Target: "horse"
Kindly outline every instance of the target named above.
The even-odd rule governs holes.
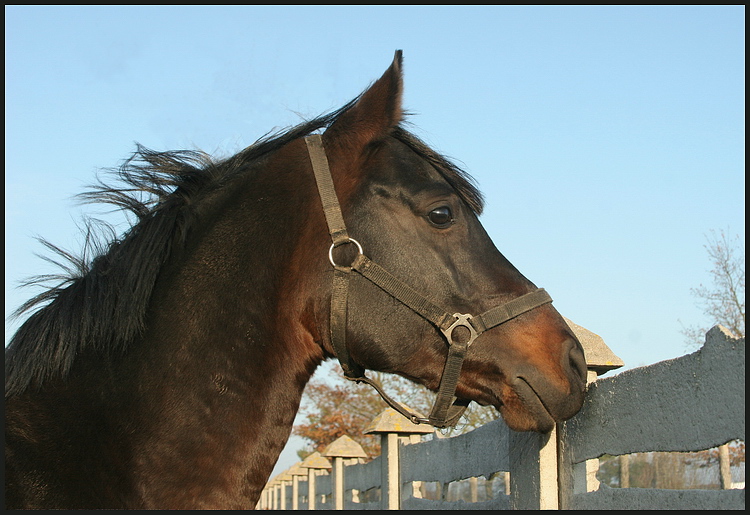
[[[268,135],[231,157],[216,160],[199,151],[154,151],[141,146],[115,172],[117,183],[100,180],[83,194],[84,200],[107,202],[133,215],[129,229],[99,246],[93,259],[74,258],[66,278],[21,307],[30,313],[5,350],[5,508],[253,509],[289,435],[307,382],[322,361],[339,358],[350,379],[368,382],[365,370],[398,374],[439,393],[432,413],[426,417],[403,410],[414,422],[449,426],[469,401],[494,406],[513,430],[546,432],[581,409],[585,388],[586,366],[582,347],[543,289],[537,288],[499,252],[479,221],[484,199],[471,176],[404,127],[402,55],[398,50],[388,69],[361,94],[341,108]]]

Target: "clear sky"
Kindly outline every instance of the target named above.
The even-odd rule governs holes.
[[[533,282],[549,291],[562,314],[600,335],[629,368],[684,355],[683,325],[708,325],[689,289],[711,282],[705,237],[712,229],[745,238],[745,6],[527,7],[383,6],[251,7],[5,7],[5,287],[6,317],[35,291],[16,288],[21,279],[54,270],[34,254],[44,252],[36,234],[73,251],[80,246],[77,225],[83,214],[98,214],[95,206],[78,206],[71,198],[93,181],[96,170],[116,166],[133,152],[136,142],[157,150],[196,148],[221,156],[231,155],[270,131],[342,106],[383,73],[397,48],[404,51],[405,105],[416,133],[436,149],[456,159],[477,180],[488,201],[482,221],[497,247]],[[19,325],[6,319],[6,343]],[[285,452],[280,468],[296,461]]]

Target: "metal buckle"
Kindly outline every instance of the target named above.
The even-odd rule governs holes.
[[[469,330],[470,334],[469,340],[466,344],[467,348],[478,337],[478,333],[470,321],[473,317],[469,314],[454,313],[453,315],[457,319],[446,329],[440,329],[443,333],[448,341],[449,345],[453,345],[453,331],[458,327],[465,327]]]
[[[341,266],[336,264],[333,257],[333,252],[334,248],[350,243],[355,244],[358,250],[359,255],[363,255],[363,249],[360,243],[356,240],[352,238],[348,238],[344,240],[337,243],[333,243],[329,249],[328,255],[330,263],[336,268],[351,268],[351,266]]]

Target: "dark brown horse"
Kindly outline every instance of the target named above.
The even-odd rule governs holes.
[[[546,431],[579,411],[584,393],[585,365],[581,346],[548,298],[501,256],[479,223],[482,197],[462,171],[407,132],[401,124],[401,52],[383,76],[359,97],[341,109],[265,139],[219,163],[198,152],[154,152],[141,148],[118,172],[125,186],[116,188],[100,183],[87,197],[112,203],[137,215],[136,223],[58,286],[21,307],[26,310],[43,303],[21,327],[6,350],[5,436],[5,508],[253,508],[288,437],[307,381],[322,361],[337,356],[357,376],[365,369],[396,373],[436,390],[445,383],[448,398],[496,406],[512,429]],[[429,422],[444,423],[444,405],[433,418]]]

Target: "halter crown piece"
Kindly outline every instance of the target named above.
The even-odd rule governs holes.
[[[427,423],[437,427],[448,427],[456,424],[470,401],[455,398],[455,392],[463,361],[470,346],[482,333],[515,317],[552,301],[545,289],[539,289],[492,308],[479,315],[451,313],[432,302],[365,256],[361,244],[348,235],[334,186],[321,135],[315,134],[305,138],[332,243],[328,255],[334,270],[331,302],[330,327],[332,345],[347,379],[372,385],[391,407],[416,424]],[[366,377],[364,368],[352,359],[346,347],[347,302],[349,281],[353,271],[358,273],[435,326],[443,335],[448,345],[448,354],[435,401],[429,416],[425,417],[389,397],[378,383]],[[333,249],[346,244],[356,245],[358,254],[348,267],[334,262]],[[459,337],[467,331],[455,331],[461,327],[468,330],[469,338]]]

